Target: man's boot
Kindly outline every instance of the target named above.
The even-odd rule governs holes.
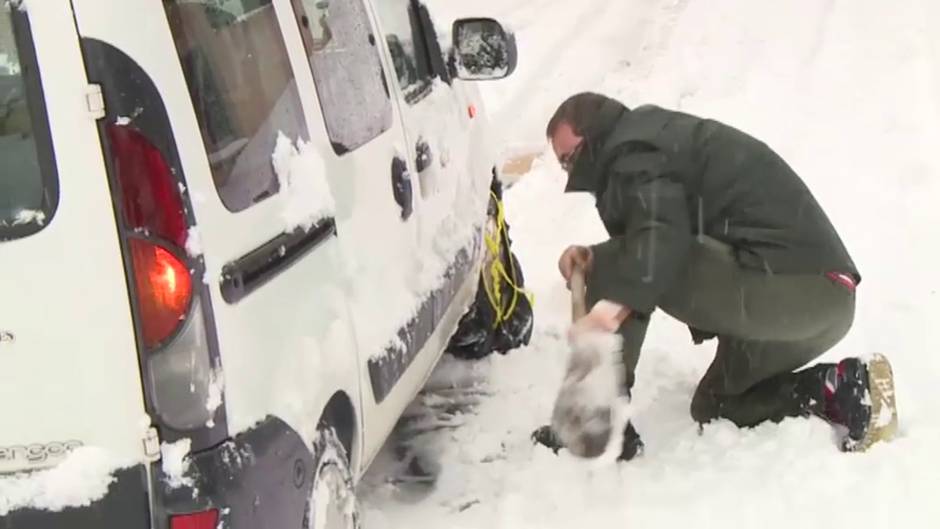
[[[840,447],[845,451],[864,451],[877,441],[890,439],[895,435],[897,428],[897,418],[892,371],[887,359],[880,355],[876,355],[867,362],[855,357],[846,358],[837,364],[820,364],[795,374],[800,378],[795,387],[795,395],[806,411],[822,418],[828,422],[847,430]]]

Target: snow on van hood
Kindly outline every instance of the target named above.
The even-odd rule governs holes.
[[[71,452],[55,467],[27,474],[22,474],[0,477],[0,516],[4,516],[11,511],[26,508],[54,511],[60,511],[66,508],[87,506],[104,497],[114,479],[115,472],[132,464],[115,456],[102,448],[88,446],[77,448]]]

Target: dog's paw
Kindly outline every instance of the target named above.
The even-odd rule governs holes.
[[[548,424],[537,429],[532,433],[531,438],[534,444],[539,444],[552,450],[556,455],[564,446],[553,430]]]

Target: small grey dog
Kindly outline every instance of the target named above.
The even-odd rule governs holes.
[[[572,350],[568,360],[566,372],[553,409],[551,425],[560,442],[574,455],[585,458],[595,458],[603,454],[611,439],[614,419],[613,407],[622,393],[623,368],[620,358],[621,338],[618,334],[595,332],[573,336],[571,340]]]

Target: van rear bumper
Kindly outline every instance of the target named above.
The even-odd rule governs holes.
[[[304,527],[304,520],[312,489],[315,466],[313,454],[301,437],[286,422],[270,416],[247,431],[216,447],[190,455],[190,470],[183,476],[191,479],[192,484],[173,488],[168,486],[159,463],[153,465],[154,525],[156,529],[170,528],[169,520],[172,515],[218,509],[221,526],[227,529],[256,529],[264,527]]]
[[[151,481],[148,485],[147,468],[142,464],[117,471],[106,496],[87,506],[71,507],[58,512],[30,509],[15,510],[0,518],[0,529],[98,529],[107,528],[136,529],[169,529],[171,516],[216,509],[222,526],[231,529],[256,529],[262,527],[303,527],[312,490],[315,459],[306,443],[291,427],[277,417],[268,417],[249,430],[218,446],[191,455],[189,470],[184,476],[190,484],[174,487],[169,486],[159,461],[150,465]],[[149,508],[152,494],[153,511]]]
[[[150,529],[150,521],[148,501],[147,475],[145,465],[141,464],[117,471],[106,495],[88,506],[66,508],[61,511],[55,512],[27,508],[15,510],[0,518],[0,529],[99,529],[107,527],[119,527],[123,529]]]

